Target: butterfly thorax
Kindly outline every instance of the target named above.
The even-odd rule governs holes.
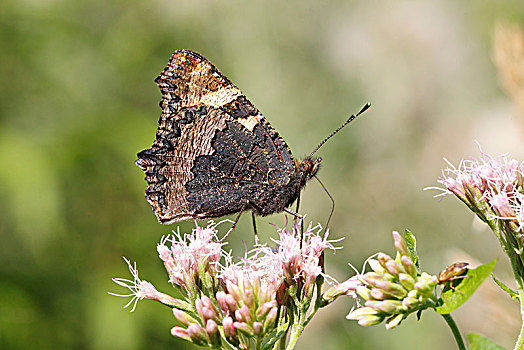
[[[251,209],[258,215],[264,216],[280,212],[284,210],[284,208],[289,208],[297,198],[300,192],[305,185],[318,171],[320,167],[321,158],[314,158],[308,157],[302,160],[294,160],[295,166],[295,170],[291,175],[287,184],[283,186],[275,186],[269,188],[258,196],[255,201],[251,202]]]

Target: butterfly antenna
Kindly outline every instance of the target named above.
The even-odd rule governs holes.
[[[330,199],[332,203],[331,211],[325,225],[324,230],[323,237],[323,239],[327,231],[329,223],[331,219],[332,215],[334,211],[335,203],[334,199],[321,181],[315,174],[314,176],[315,178],[320,184]]]
[[[313,151],[310,155],[310,158],[315,153],[331,138],[352,121],[357,117],[363,113],[369,108],[370,108],[371,104],[368,102],[367,104],[363,106],[361,110],[356,114],[351,115],[345,122],[334,131],[319,144]]]

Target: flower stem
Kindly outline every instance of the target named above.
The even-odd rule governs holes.
[[[443,317],[447,323],[451,330],[455,338],[459,350],[466,350],[466,348],[461,334],[459,330],[457,325],[453,319],[450,314],[442,314]]]
[[[298,340],[304,329],[305,325],[307,311],[308,307],[301,303],[300,303],[295,298],[295,303],[299,315],[295,319],[292,326],[290,334],[289,342],[285,350],[290,350],[294,349]],[[309,307],[309,301],[305,303]]]
[[[289,342],[287,346],[286,350],[291,350],[295,347],[299,337],[303,331],[304,327],[301,323],[301,322],[296,323],[298,324],[293,325],[290,336]]]
[[[524,289],[520,288],[518,290],[519,296],[518,298],[520,303],[521,309],[521,316],[522,320],[521,329],[515,345],[514,350],[522,350],[524,347]]]

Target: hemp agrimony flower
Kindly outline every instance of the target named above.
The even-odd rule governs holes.
[[[448,162],[449,167],[443,170],[443,175],[438,181],[445,186],[444,193],[438,196],[453,193],[462,201],[483,221],[489,226],[496,235],[502,247],[510,259],[519,287],[522,288],[524,281],[524,261],[523,257],[524,245],[524,197],[523,176],[524,166],[515,159],[510,159],[506,156],[494,157],[484,153],[480,158],[474,158],[467,160],[462,160],[457,167]]]
[[[119,296],[131,296],[133,300],[125,306],[133,305],[133,311],[137,301],[144,299],[156,300],[172,308],[174,316],[182,324],[172,328],[171,334],[201,346],[239,349],[258,348],[261,344],[294,347],[303,329],[319,308],[327,305],[343,294],[352,295],[350,290],[342,290],[339,284],[322,295],[320,288],[323,280],[333,280],[321,270],[321,259],[326,249],[336,250],[326,236],[321,236],[321,226],[314,227],[310,224],[303,234],[297,225],[290,229],[278,229],[279,238],[273,240],[275,247],[260,244],[235,263],[230,253],[223,250],[224,243],[218,241],[216,224],[204,228],[197,225],[190,235],[177,233],[163,238],[156,248],[168,274],[169,281],[183,297],[176,298],[157,291],[151,283],[139,279],[136,265],[127,262],[134,280],[113,279],[116,283],[129,289],[132,294]]]
[[[357,276],[362,285],[356,287],[356,292],[364,301],[364,306],[354,309],[347,315],[347,319],[356,320],[362,326],[370,326],[378,324],[385,320],[387,329],[395,328],[411,313],[420,311],[437,305],[437,299],[433,293],[434,289],[438,282],[437,277],[424,272],[419,273],[412,259],[404,241],[398,232],[392,232],[397,252],[395,259],[384,253],[376,253],[376,259],[366,260],[373,271]]]

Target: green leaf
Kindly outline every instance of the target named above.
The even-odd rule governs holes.
[[[404,238],[406,242],[406,244],[410,253],[411,260],[412,260],[418,270],[420,270],[420,265],[418,255],[416,249],[416,239],[414,235],[407,229],[406,229],[404,234]]]
[[[455,281],[460,281],[457,285],[441,294],[441,298],[442,304],[436,308],[436,311],[441,314],[447,314],[459,308],[475,291],[491,273],[495,267],[497,260],[497,258],[489,263],[481,265],[474,269],[469,269],[463,279]]]
[[[469,349],[472,350],[506,350],[506,349],[494,343],[488,339],[482,336],[482,335],[471,333],[472,334],[467,334],[467,338],[469,343]]]
[[[499,287],[510,295],[510,297],[514,299],[518,299],[518,293],[514,290],[505,285],[505,284],[496,278],[494,274],[490,274],[492,278]]]
[[[277,327],[262,339],[261,348],[261,350],[270,350],[273,346],[283,335],[286,331],[289,325],[289,323],[285,323]]]

